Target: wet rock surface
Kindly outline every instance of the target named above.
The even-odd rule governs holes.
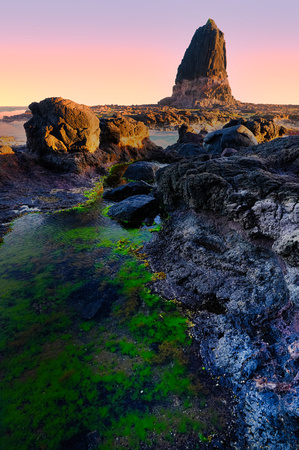
[[[192,334],[198,342],[205,367],[225,385],[233,387],[238,401],[239,431],[235,448],[269,449],[274,450],[281,448],[292,450],[298,448],[299,366],[299,280],[298,257],[299,185],[298,176],[299,138],[291,137],[243,149],[236,154],[225,158],[219,156],[207,161],[198,158],[173,164],[159,171],[157,175],[158,187],[171,217],[165,224],[162,230],[145,249],[153,270],[166,272],[166,279],[157,281],[154,288],[165,298],[178,300],[191,313],[193,322]]]
[[[128,198],[114,205],[109,209],[108,214],[111,217],[121,222],[126,223],[133,225],[141,224],[142,221],[148,218],[154,218],[158,214],[159,210],[159,203],[155,197],[148,195],[136,195]]]
[[[142,181],[137,182],[131,182],[127,184],[122,185],[114,189],[109,190],[103,193],[103,197],[104,199],[113,201],[118,202],[123,200],[129,197],[137,195],[148,195],[154,187]]]
[[[0,155],[0,237],[4,235],[9,229],[13,220],[22,215],[30,212],[45,211],[53,211],[72,207],[87,200],[84,194],[85,191],[94,187],[95,183],[98,179],[99,175],[95,170],[91,169],[83,174],[71,174],[61,172],[57,173],[42,166],[36,161],[35,157],[27,153],[26,149],[18,149],[12,154]]]

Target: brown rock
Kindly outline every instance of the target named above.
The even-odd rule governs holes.
[[[2,145],[4,146],[0,146],[0,155],[14,154],[14,152],[11,147],[7,145]]]
[[[80,105],[70,100],[64,99],[60,98],[48,98],[38,103],[34,102],[29,107],[32,112],[33,116],[24,126],[26,132],[28,149],[40,159],[44,163],[49,166],[65,170],[81,170],[86,160],[86,154],[92,154],[99,148],[99,133],[100,135],[99,121],[95,114],[85,105]]]
[[[209,19],[205,25],[197,29],[178,69],[172,96],[164,99],[159,102],[160,105],[166,105],[180,107],[192,108],[197,105],[206,106],[216,103],[235,103],[229,84],[226,69],[226,49],[224,35],[218,28],[213,20]]]

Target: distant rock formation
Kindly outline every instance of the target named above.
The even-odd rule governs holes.
[[[219,30],[213,19],[209,19],[205,25],[197,29],[178,69],[172,96],[161,100],[158,104],[161,105],[191,108],[197,106],[207,106],[216,103],[223,103],[230,104],[235,102],[228,80],[226,69],[226,47],[223,32]]]

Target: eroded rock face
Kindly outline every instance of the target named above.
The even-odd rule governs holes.
[[[100,134],[99,121],[96,116],[87,106],[78,104],[70,100],[62,99],[61,97],[48,98],[38,103],[34,102],[29,107],[32,112],[33,116],[24,126],[26,132],[28,149],[40,159],[45,165],[64,170],[73,170],[78,171],[85,165],[84,162],[91,163],[93,158],[88,158],[88,155],[95,153],[99,146],[99,136]]]
[[[149,138],[149,131],[143,122],[138,121],[121,116],[110,119],[103,119],[101,122],[101,144],[108,144],[112,143],[122,147],[130,146],[136,148],[142,148],[143,146],[144,140]]]
[[[162,147],[158,146],[149,139],[149,131],[147,127],[143,122],[121,116],[101,120],[101,141],[100,148],[107,159],[112,163],[123,162],[127,162],[138,159],[153,160],[161,162],[173,162],[173,156],[169,153],[164,151]]]
[[[192,313],[194,326],[191,332],[198,343],[205,367],[225,385],[232,386],[239,404],[240,427],[236,449],[284,448],[294,450],[298,447],[299,368],[299,265],[298,254],[299,192],[298,168],[299,154],[299,137],[289,137],[242,149],[237,154],[224,158],[220,156],[204,161],[199,158],[170,165],[157,173],[158,189],[171,216],[159,234],[144,249],[154,271],[165,271],[166,279],[155,282],[154,287],[164,298],[180,300]]]
[[[206,106],[215,103],[223,102],[228,103],[234,103],[235,101],[232,95],[228,80],[226,69],[226,47],[223,32],[219,30],[213,19],[209,19],[205,25],[197,29],[178,69],[172,97],[166,98],[160,101],[159,104],[171,106],[191,108],[197,105],[201,105]]]
[[[272,120],[268,120],[260,117],[253,119],[247,120],[242,118],[238,119],[233,119],[222,128],[227,128],[238,125],[243,125],[253,133],[258,142],[258,143],[267,142],[282,136],[287,133],[287,129],[284,126],[278,125]]]
[[[243,147],[247,147],[258,144],[257,140],[251,131],[243,125],[236,125],[234,126],[220,129],[207,134],[204,139],[203,145],[205,149],[208,153],[215,154],[220,154],[227,148],[233,148],[237,150]]]

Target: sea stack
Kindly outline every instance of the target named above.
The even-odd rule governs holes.
[[[209,106],[216,103],[232,104],[236,101],[232,95],[228,80],[226,69],[226,46],[223,33],[217,26],[213,20],[209,19],[205,25],[197,29],[178,69],[172,96],[162,99],[158,104],[162,106],[167,105],[167,106],[192,108],[198,106]]]

